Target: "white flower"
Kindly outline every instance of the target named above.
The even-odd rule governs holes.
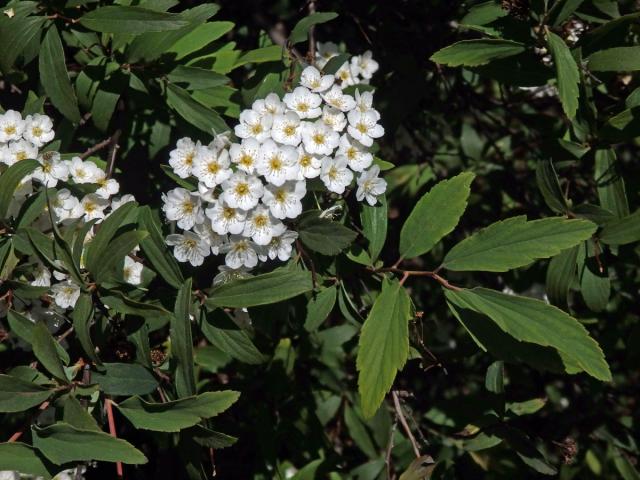
[[[238,269],[245,267],[250,269],[256,266],[258,262],[258,257],[257,252],[258,246],[248,238],[236,235],[232,235],[228,244],[225,244],[221,249],[221,253],[226,253],[225,258],[225,263],[229,268]]]
[[[338,133],[326,125],[321,119],[313,123],[307,123],[303,126],[302,137],[305,149],[308,153],[322,155],[331,155],[334,149],[339,145],[340,137]]]
[[[335,43],[331,42],[324,42],[326,43],[317,42],[316,61],[320,68],[324,68],[324,67],[329,60],[339,54],[339,48]]]
[[[345,134],[341,137],[339,146],[337,151],[337,155],[342,155],[346,157],[349,167],[353,170],[359,172],[369,167],[373,161],[373,155],[366,151],[365,147],[357,141]]]
[[[356,103],[354,99],[351,95],[344,94],[342,90],[339,86],[335,85],[328,91],[321,95],[326,103],[335,108],[343,112],[347,112],[352,110],[356,107]]]
[[[346,128],[349,134],[365,146],[370,147],[373,143],[373,138],[378,138],[384,135],[384,128],[377,123],[380,117],[379,113],[373,109],[363,113],[356,110],[354,110],[348,113],[349,126]]]
[[[84,216],[85,221],[89,221],[95,219],[102,219],[106,217],[104,211],[109,205],[109,201],[94,193],[92,193],[84,196],[80,202],[76,205],[71,213],[71,218],[78,218]]]
[[[296,87],[294,91],[284,95],[283,100],[288,108],[296,112],[301,119],[316,118],[321,115],[321,110],[320,105],[323,99],[317,94],[313,93],[304,87]]]
[[[172,234],[167,236],[165,241],[167,245],[174,246],[174,255],[177,260],[181,262],[188,262],[193,266],[199,266],[204,262],[204,258],[210,254],[210,248],[205,239],[201,238],[201,236],[186,230],[183,234]]]
[[[340,85],[343,89],[344,87],[356,84],[356,79],[357,73],[354,72],[349,62],[347,61],[337,70],[335,75],[336,79],[340,80]]]
[[[373,109],[373,93],[368,91],[363,92],[362,94],[356,89],[355,95],[356,109],[363,113]]]
[[[298,158],[297,162],[298,168],[298,180],[302,180],[306,178],[314,178],[319,177],[322,163],[320,157],[311,154],[305,151],[304,147],[302,146],[297,148]]]
[[[246,237],[250,237],[257,245],[267,245],[273,237],[281,234],[287,229],[281,222],[273,218],[268,208],[262,205],[258,205],[253,211],[249,212],[242,235]]]
[[[51,200],[51,206],[55,215],[60,222],[71,218],[76,218],[82,215],[82,212],[78,209],[79,201],[77,197],[73,196],[68,189],[62,189],[57,191],[55,196]],[[77,213],[77,216],[72,216]]]
[[[208,147],[214,151],[217,152],[227,147],[231,144],[230,138],[231,134],[230,130],[222,133],[215,135],[213,140]]]
[[[183,188],[175,188],[162,197],[164,204],[162,208],[168,220],[173,221],[177,221],[177,226],[183,230],[187,230],[204,221],[204,214],[201,206],[201,202],[199,196]]]
[[[125,282],[133,285],[139,285],[141,282],[141,278],[143,267],[141,263],[137,262],[127,255],[124,260],[123,274],[123,278]]]
[[[285,107],[284,103],[280,100],[279,96],[275,93],[269,93],[265,99],[259,99],[255,101],[252,105],[252,109],[260,115],[265,115],[269,114],[274,116],[278,114],[284,113]]]
[[[207,147],[199,146],[197,150],[192,171],[192,174],[196,177],[208,187],[212,188],[228,179],[232,173],[230,166],[229,154],[227,150],[223,150],[216,152]]]
[[[7,165],[11,166],[17,162],[28,159],[36,159],[38,155],[38,148],[29,142],[21,139],[19,140],[10,142],[6,147],[1,155],[0,160]]]
[[[24,131],[25,124],[19,112],[12,110],[7,110],[4,114],[0,114],[0,142],[5,143],[20,139]]]
[[[347,124],[346,118],[343,112],[336,108],[328,105],[323,106],[322,122],[330,128],[337,132],[343,131]]]
[[[92,183],[96,183],[96,180],[105,175],[105,172],[99,168],[96,164],[90,161],[84,161],[79,157],[73,157],[71,160],[66,162],[72,180],[77,184]]]
[[[301,138],[301,126],[300,117],[295,112],[289,111],[287,113],[276,115],[274,118],[271,133],[272,139],[282,144],[296,146],[300,144]]]
[[[270,130],[273,120],[273,116],[270,114],[261,115],[253,110],[244,110],[239,116],[240,123],[236,125],[234,130],[237,137],[242,138],[254,138],[261,143],[270,137]]]
[[[322,160],[322,168],[320,176],[321,179],[329,191],[340,194],[344,193],[345,189],[351,182],[353,178],[353,174],[351,170],[348,169],[346,157],[342,156],[337,156],[336,158],[324,157]]]
[[[37,161],[42,165],[33,171],[33,175],[32,173],[33,178],[39,181],[47,187],[55,187],[59,181],[67,181],[69,174],[68,166],[60,160],[60,154],[56,152],[45,152],[38,157]]]
[[[281,219],[298,217],[302,211],[302,205],[301,200],[306,194],[306,183],[303,181],[289,181],[280,186],[271,185],[267,185],[264,194],[262,201],[270,210],[272,215],[276,218]]]
[[[80,287],[72,281],[68,280],[63,282],[56,284],[51,287],[52,295],[55,302],[59,307],[65,309],[74,307],[80,295]]]
[[[133,195],[129,194],[125,194],[120,197],[113,198],[111,201],[112,212],[116,210],[122,206],[123,205],[130,202],[135,201],[135,197]]]
[[[217,255],[219,254],[220,248],[223,245],[227,242],[227,236],[216,233],[209,222],[204,222],[204,223],[196,225],[192,231],[197,234],[205,241],[210,248],[212,254]]]
[[[197,194],[203,202],[213,203],[213,202],[217,201],[218,193],[216,187],[211,188],[202,182],[199,182],[197,186],[198,193]]]
[[[103,198],[107,199],[119,192],[120,186],[118,182],[114,179],[107,179],[106,173],[100,170],[96,179],[95,178],[95,183],[100,186],[95,193]]]
[[[55,133],[53,130],[53,121],[46,115],[35,114],[33,115],[28,115],[25,120],[25,128],[23,134],[23,138],[24,138],[36,146],[41,147],[53,140]]]
[[[232,144],[229,150],[231,161],[236,164],[238,169],[248,174],[253,174],[257,165],[260,146],[260,144],[255,138],[247,138],[242,140],[241,144]]]
[[[292,250],[292,245],[298,237],[298,233],[291,230],[287,230],[281,235],[273,238],[266,248],[266,252],[261,253],[259,257],[261,261],[266,261],[268,258],[273,260],[277,257],[281,261],[286,261],[291,258]]]
[[[351,62],[351,70],[354,75],[361,75],[363,78],[368,80],[372,78],[373,74],[379,69],[379,65],[377,61],[373,60],[371,51],[367,51],[361,55],[352,57]]]
[[[264,188],[262,183],[257,177],[247,175],[242,172],[235,172],[229,179],[222,184],[223,192],[220,197],[223,200],[232,208],[239,208],[244,210],[248,210],[256,206],[263,194]]]
[[[38,263],[34,270],[33,274],[34,276],[34,280],[30,282],[31,285],[39,287],[49,287],[51,284],[51,271],[41,263]]]
[[[205,210],[206,215],[211,221],[212,230],[219,235],[223,235],[228,233],[235,234],[239,234],[243,231],[246,217],[246,212],[238,208],[233,208],[227,205],[224,200],[219,200]]]
[[[334,82],[334,75],[322,75],[318,69],[313,66],[308,66],[302,72],[300,80],[301,85],[316,93],[322,92],[330,88]]]
[[[169,164],[172,168],[175,174],[182,178],[186,178],[190,176],[192,172],[193,164],[200,142],[194,143],[189,137],[185,137],[178,140],[176,144],[176,148],[170,152]]]
[[[376,165],[363,172],[357,179],[357,183],[358,187],[356,193],[356,197],[358,201],[362,201],[366,198],[367,203],[372,206],[376,204],[377,200],[377,196],[382,195],[386,190],[387,182],[383,179],[378,177],[381,169]]]
[[[5,471],[0,471],[0,480],[20,480],[21,475],[18,471],[4,470]],[[14,15],[10,15],[10,19],[12,16]],[[5,15],[6,13],[8,11],[5,11]]]
[[[291,180],[296,178],[298,174],[297,163],[298,154],[295,148],[291,146],[284,146],[280,147],[272,140],[268,140],[260,147],[259,160],[257,167],[257,172],[264,177],[266,181],[275,185],[281,185],[287,180]]]

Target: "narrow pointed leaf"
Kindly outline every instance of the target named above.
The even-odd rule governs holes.
[[[464,40],[444,48],[433,54],[429,59],[435,63],[447,65],[452,67],[463,66],[477,66],[484,65],[494,60],[509,57],[524,52],[525,48],[523,44],[509,40],[495,39],[482,39],[478,40]]]
[[[555,64],[556,69],[557,85],[559,96],[565,113],[570,119],[574,119],[578,106],[580,76],[577,64],[565,42],[559,36],[548,30],[547,31],[547,43]]]
[[[192,279],[187,279],[178,292],[170,328],[172,349],[171,352],[176,361],[176,370],[175,374],[176,390],[179,397],[187,397],[196,394],[195,376],[193,362],[193,343],[191,327],[191,293]]]

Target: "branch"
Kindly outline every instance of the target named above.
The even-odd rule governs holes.
[[[110,137],[91,147],[79,156],[83,160],[87,158],[98,151],[106,147],[111,144],[112,140],[112,138]]]
[[[463,289],[451,284],[450,284],[448,280],[442,277],[435,271],[427,271],[407,270],[399,268],[395,266],[377,269],[368,269],[374,273],[380,273],[389,272],[402,274],[401,285],[411,276],[424,276],[432,278],[441,284],[445,288],[455,291],[460,291]],[[393,265],[397,265],[401,262],[397,262]]]
[[[408,437],[413,449],[416,458],[420,458],[421,456],[420,450],[417,442],[407,422],[402,409],[397,391],[393,389],[392,395],[395,411],[398,418],[404,430]]]
[[[309,29],[308,38],[309,44],[309,48],[307,56],[308,62],[313,65],[315,65],[316,52],[315,29],[315,25],[311,25]],[[315,0],[308,0],[308,10],[310,15],[316,12]]]
[[[110,148],[109,155],[106,172],[107,179],[111,177],[115,166],[116,155],[119,148],[118,142],[120,137],[122,133],[122,130],[118,129],[113,135],[110,140]]]
[[[111,401],[108,397],[105,401],[105,405],[107,414],[109,430],[111,435],[116,438],[117,438],[116,428],[115,423]],[[116,462],[116,471],[118,479],[124,479],[123,472],[122,462]]]

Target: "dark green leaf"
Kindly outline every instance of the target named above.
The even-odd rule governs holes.
[[[84,351],[91,360],[98,365],[102,363],[97,354],[91,338],[91,334],[90,330],[94,314],[92,296],[86,293],[82,293],[75,305],[72,313],[73,327],[79,341]]]
[[[56,472],[60,469],[53,470],[42,456],[40,452],[30,446],[20,442],[13,442],[11,443],[0,443],[0,470],[21,472],[23,474],[41,477],[45,480],[51,479],[52,475],[51,471]]]
[[[176,390],[179,397],[188,397],[196,394],[195,377],[193,362],[193,343],[191,327],[191,312],[192,279],[187,279],[180,288],[177,295],[174,312],[174,315],[171,320],[170,334],[171,338],[171,354],[176,363],[176,370],[175,374]]]
[[[435,63],[447,65],[452,67],[463,66],[475,66],[484,65],[494,60],[512,56],[524,52],[525,48],[523,44],[509,40],[495,39],[481,39],[477,40],[464,40],[444,48],[433,54],[429,59]]]
[[[204,132],[210,135],[223,133],[229,129],[225,122],[216,111],[209,108],[195,100],[183,89],[173,84],[167,84],[167,103],[182,117],[187,121]]]
[[[600,149],[595,152],[595,170],[594,175],[598,189],[598,194],[601,206],[619,217],[623,217],[629,215],[629,208],[627,200],[624,180],[618,167],[615,151],[611,149]]]
[[[245,363],[252,364],[259,364],[266,361],[267,357],[260,352],[254,344],[248,334],[231,320],[223,310],[217,310],[207,315],[200,325],[202,332],[210,343],[224,352],[233,358]]]
[[[0,374],[0,412],[19,412],[27,410],[40,404],[49,398],[53,392],[51,389],[12,376]]]
[[[587,58],[588,68],[592,71],[616,71],[620,72],[640,70],[640,46],[633,46],[631,47],[621,47],[613,48],[597,51]]]
[[[559,36],[548,30],[547,31],[547,43],[556,67],[557,84],[560,99],[565,113],[570,119],[574,119],[578,106],[580,76],[577,64],[565,42]]]
[[[488,367],[485,379],[485,388],[490,392],[497,394],[504,394],[504,362],[500,361],[496,361]]]
[[[40,166],[39,162],[34,159],[27,159],[15,163],[6,170],[0,177],[0,219],[5,219],[15,191],[18,186],[25,176],[31,173]]]
[[[310,332],[316,330],[324,321],[332,311],[336,301],[337,293],[337,286],[331,286],[320,291],[315,296],[311,298],[307,305],[307,314],[304,326],[305,329]]]
[[[58,354],[56,346],[56,342],[47,328],[46,323],[37,321],[31,333],[32,346],[34,354],[40,363],[55,377],[63,383],[69,382],[64,371],[63,365]]]
[[[606,223],[599,236],[600,240],[604,243],[612,245],[624,245],[640,241],[640,209],[632,214],[618,219],[612,219]]]
[[[563,306],[567,304],[567,296],[571,285],[576,277],[576,266],[578,246],[573,247],[565,250],[552,258],[547,269],[546,282],[546,290],[550,303],[557,306]]]
[[[386,240],[387,234],[388,210],[386,197],[383,196],[379,205],[373,206],[363,204],[360,216],[364,235],[368,242],[368,251],[372,264],[376,261],[381,252]]]
[[[91,378],[92,382],[99,384],[100,390],[109,395],[144,395],[153,392],[158,385],[156,378],[151,374],[149,370],[139,364],[109,363],[103,363],[104,368],[104,372],[93,372]]]
[[[132,34],[137,35],[148,32],[161,32],[179,29],[188,26],[188,22],[182,19],[180,15],[155,11],[139,7],[131,6],[119,6],[113,5],[98,8],[87,13],[79,19],[79,23],[83,26],[91,30],[108,33]]]
[[[551,209],[557,213],[563,213],[567,212],[568,208],[567,202],[561,189],[559,181],[552,162],[547,160],[540,160],[537,165],[536,172],[536,178],[538,186],[546,203]]]
[[[338,14],[334,12],[315,12],[301,20],[294,26],[289,37],[289,43],[292,45],[306,40],[309,30],[312,26],[330,21],[336,18]]]
[[[324,255],[336,255],[350,246],[358,234],[341,224],[325,218],[320,218],[317,211],[311,211],[303,214],[298,227],[298,231],[301,241],[310,249]]]

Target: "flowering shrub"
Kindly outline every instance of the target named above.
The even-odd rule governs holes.
[[[0,478],[251,478],[410,479],[477,478],[636,478],[637,462],[633,347],[639,332],[634,307],[638,266],[637,164],[634,160],[638,105],[636,15],[626,1],[457,2],[305,2],[306,16],[289,0],[259,5],[223,0],[221,6],[207,2],[9,2],[0,9],[0,436]]]

